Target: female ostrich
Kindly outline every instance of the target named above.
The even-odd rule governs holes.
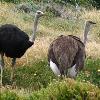
[[[83,43],[78,37],[71,35],[66,36],[62,35],[60,36],[52,42],[49,48],[48,53],[48,61],[52,70],[53,71],[55,75],[66,75],[72,78],[75,78],[78,72],[83,69],[84,65],[85,55],[86,57],[85,50],[85,46],[87,39],[87,35],[90,29],[90,26],[93,24],[97,24],[91,21],[87,21],[85,27]]]
[[[12,65],[11,80],[12,80],[14,72],[14,66],[16,62],[16,58],[19,58],[23,56],[27,49],[33,45],[35,40],[35,35],[38,23],[39,18],[43,15],[43,12],[39,11],[37,11],[35,17],[34,25],[33,29],[33,33],[30,40],[29,39],[28,35],[17,27],[17,26],[9,24],[2,25],[0,28],[0,53],[1,59],[0,63],[1,73],[1,85],[2,83],[2,77],[4,64],[4,60],[3,58],[5,54],[6,56],[12,58]]]

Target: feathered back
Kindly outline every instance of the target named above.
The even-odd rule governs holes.
[[[58,64],[58,69],[60,65],[61,67],[59,68],[64,69],[65,69],[66,66],[68,68],[74,65],[80,61],[77,60],[81,60],[83,62],[79,64],[82,68],[84,65],[83,65],[85,54],[85,47],[81,40],[77,37],[75,36],[70,35],[66,36],[62,35],[60,36],[52,42],[49,48],[48,53],[48,61],[50,61],[50,58],[57,66]],[[82,54],[84,55],[81,55]]]
[[[6,55],[6,56],[10,57],[14,58],[12,57],[18,58],[22,56],[28,48],[32,46],[33,44],[33,43],[29,41],[29,38],[27,34],[19,29],[19,28],[14,25],[8,24],[4,24],[6,25],[2,25],[0,28],[0,52],[4,52]]]

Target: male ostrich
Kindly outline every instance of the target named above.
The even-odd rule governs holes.
[[[85,50],[85,46],[87,39],[87,35],[90,29],[90,26],[93,24],[97,24],[91,21],[87,21],[85,27],[84,33],[84,37],[83,42],[78,37],[71,35],[66,36],[62,35],[60,36],[51,43],[48,51],[48,61],[52,70],[54,73],[54,74],[59,76],[59,75],[63,76],[62,75],[66,76],[66,75],[72,78],[75,78],[78,72],[83,69],[84,65],[85,57],[86,55]]]
[[[23,56],[27,49],[33,45],[35,40],[35,35],[38,23],[39,18],[43,15],[43,12],[39,11],[37,11],[35,15],[34,27],[33,28],[33,33],[29,41],[29,36],[24,32],[17,27],[17,26],[9,24],[2,25],[0,28],[0,54],[1,58],[0,62],[1,74],[1,86],[2,84],[2,78],[4,63],[4,55],[8,57],[12,58],[12,68],[11,77],[11,81],[13,78],[14,70],[14,66],[16,62],[16,58],[19,58]]]

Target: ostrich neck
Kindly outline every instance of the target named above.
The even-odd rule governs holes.
[[[35,41],[36,33],[38,23],[38,19],[39,19],[36,15],[35,17],[33,29],[33,31],[30,41],[33,42]]]
[[[84,45],[86,45],[87,40],[87,36],[90,30],[90,26],[87,24],[86,23],[84,31],[83,40]]]

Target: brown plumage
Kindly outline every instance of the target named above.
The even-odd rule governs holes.
[[[56,75],[68,75],[70,77],[75,78],[78,72],[83,69],[84,65],[84,63],[86,55],[85,51],[85,47],[84,43],[80,40],[81,39],[75,36],[71,35],[66,36],[62,35],[60,36],[51,43],[48,51],[48,60],[50,64],[50,66],[53,71]],[[89,24],[92,21],[88,21]],[[85,40],[88,38],[84,38]],[[85,32],[84,34],[86,34]]]

